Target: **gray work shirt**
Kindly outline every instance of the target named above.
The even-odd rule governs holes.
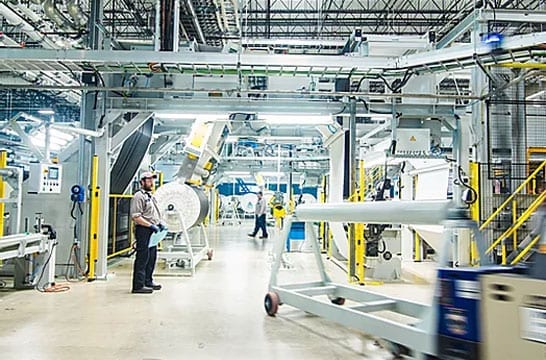
[[[264,198],[262,198],[258,200],[255,207],[255,214],[258,216],[265,214],[266,214],[267,209],[267,205]]]
[[[147,192],[141,189],[135,193],[131,202],[130,208],[131,218],[134,219],[141,216],[147,221],[152,224],[156,224],[160,223],[161,218],[159,209],[157,201],[151,192]]]

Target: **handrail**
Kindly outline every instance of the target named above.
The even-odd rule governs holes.
[[[109,198],[133,198],[134,195],[130,194],[109,194]]]
[[[533,248],[540,238],[540,235],[537,235],[518,255],[518,256],[513,259],[510,264],[513,265],[517,264],[529,251]]]
[[[480,227],[480,230],[484,230],[486,226],[490,224],[508,204],[510,204],[513,198],[531,182],[542,169],[546,167],[546,159],[532,172],[522,184],[520,184],[516,190],[498,207]]]
[[[533,202],[525,211],[519,218],[516,223],[509,228],[490,245],[486,252],[487,253],[491,252],[503,239],[507,238],[520,228],[543,202],[546,198],[546,191],[543,191]]]

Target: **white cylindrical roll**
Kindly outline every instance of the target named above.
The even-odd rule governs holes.
[[[313,204],[317,202],[317,200],[313,195],[308,193],[304,193],[302,196],[303,205],[304,204]]]
[[[310,204],[302,204],[295,209],[295,216],[298,220],[313,221],[326,221],[350,223],[404,224],[419,225],[428,225],[439,224],[447,218],[448,209],[454,207],[452,201],[382,201],[380,202],[350,203],[332,203]]]
[[[188,229],[201,223],[207,215],[209,206],[207,197],[202,190],[188,185],[176,182],[172,182],[159,187],[156,191],[154,195],[157,200],[160,211],[163,219],[170,231],[179,232],[183,230],[183,223]]]

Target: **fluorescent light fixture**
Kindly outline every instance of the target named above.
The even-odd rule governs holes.
[[[35,136],[30,139],[32,143],[36,146],[40,148],[45,148],[45,136]],[[65,142],[61,143],[54,141],[50,141],[50,150],[53,151],[58,151],[65,147],[67,143]]]
[[[49,137],[50,150],[54,151],[58,151],[62,149],[68,145],[72,140],[76,137],[53,128],[49,130],[50,139]],[[46,138],[45,129],[41,128],[41,129],[30,136],[31,142],[36,146],[40,148],[45,148],[45,142]]]
[[[250,172],[246,171],[225,171],[224,174],[228,176],[249,176],[251,175]]]
[[[56,129],[50,129],[50,136],[53,138],[58,138],[66,141],[70,141],[74,139],[74,136],[58,130]]]
[[[385,120],[392,119],[392,114],[372,113],[358,113],[357,112],[356,117],[368,117],[375,120]],[[350,116],[349,114],[345,114],[342,116]]]
[[[51,109],[41,109],[37,111],[39,112],[38,113],[42,115],[53,115],[56,113]]]
[[[209,114],[194,114],[182,113],[164,112],[166,113],[160,112],[155,112],[155,118],[162,120],[199,120],[208,121],[223,120],[227,120],[227,115]]]
[[[288,125],[292,126],[311,125],[325,125],[332,124],[333,120],[331,116],[319,115],[302,115],[298,114],[290,115],[269,115],[265,114],[260,119],[271,125]]]
[[[260,175],[263,177],[282,177],[286,174],[282,172],[259,172],[259,176]]]
[[[34,145],[44,147],[45,145],[45,135],[42,133],[40,133],[31,138],[31,139],[36,141]],[[67,145],[68,141],[59,138],[51,137],[50,138],[50,145],[55,144],[60,146],[64,146]]]

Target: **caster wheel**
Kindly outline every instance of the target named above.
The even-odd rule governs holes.
[[[213,256],[213,249],[209,249],[207,253],[207,257],[209,261],[212,260]]]
[[[406,355],[410,355],[410,351],[408,351],[408,349],[401,345],[395,343],[389,342],[387,342],[386,347],[386,349],[390,351],[394,358],[395,359],[403,359],[405,354]]]
[[[340,306],[344,305],[345,301],[345,298],[340,297],[336,297],[338,298],[331,299],[331,301],[333,304],[340,305]]]
[[[269,316],[275,316],[278,310],[280,303],[278,294],[274,292],[270,292],[266,294],[264,301],[264,306],[266,311]]]

